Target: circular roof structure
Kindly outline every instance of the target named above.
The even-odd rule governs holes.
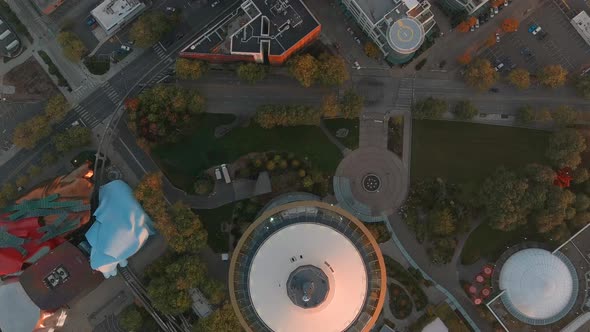
[[[499,286],[503,291],[502,300],[512,315],[526,323],[534,325],[543,325],[552,323],[562,318],[572,307],[577,289],[577,276],[572,264],[565,256],[558,256],[544,249],[530,248],[519,251],[508,258],[501,269],[499,279]]]
[[[377,243],[361,222],[343,210],[324,203],[313,201],[305,201],[286,204],[265,212],[250,226],[239,242],[233,254],[230,269],[230,291],[232,304],[244,328],[248,331],[267,331],[296,332],[315,331],[338,332],[347,330],[368,331],[372,328],[383,306],[386,280],[384,263]]]
[[[402,54],[410,54],[416,51],[423,43],[425,36],[423,25],[416,19],[411,17],[405,17],[394,22],[389,28],[387,35],[389,44],[395,52]]]

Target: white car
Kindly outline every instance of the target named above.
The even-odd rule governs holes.
[[[128,52],[132,49],[128,46],[126,45],[125,45],[121,45],[121,50]]]
[[[361,68],[360,63],[359,65],[358,61],[354,61],[353,65],[355,69],[356,68],[358,70],[362,69]]]
[[[177,11],[176,10],[176,8],[172,7],[166,7],[166,11],[173,12]]]
[[[499,13],[499,11],[498,7],[494,7],[494,13],[497,14]]]
[[[538,26],[532,33],[533,35],[537,35],[542,29],[541,26]]]
[[[495,71],[497,71],[497,72],[501,70],[504,66],[503,62],[502,64],[501,62],[496,68],[495,66]]]
[[[212,8],[216,7],[219,3],[219,1],[214,1],[211,5]]]

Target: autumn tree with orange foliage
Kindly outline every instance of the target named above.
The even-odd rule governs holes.
[[[495,34],[492,34],[486,39],[485,44],[486,47],[490,47],[496,44],[497,42]]]
[[[538,78],[541,84],[551,88],[559,87],[564,85],[567,79],[568,71],[560,65],[550,65],[541,69],[541,70],[538,74]]]
[[[465,65],[469,64],[472,60],[472,57],[470,53],[468,51],[457,58],[457,60],[460,64]]]
[[[456,28],[459,32],[468,32],[470,30],[470,26],[467,21],[464,21],[460,23]]]
[[[504,0],[493,0],[491,1],[490,2],[490,6],[493,7],[497,8],[504,4]]]
[[[519,69],[512,70],[508,76],[508,81],[514,86],[520,89],[526,89],[530,87],[530,74],[527,70],[519,68]]]
[[[507,18],[503,20],[502,25],[502,30],[505,32],[516,32],[518,29],[519,25],[519,21],[513,18]]]

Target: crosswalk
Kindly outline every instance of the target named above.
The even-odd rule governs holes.
[[[74,111],[79,115],[82,120],[83,124],[84,125],[90,128],[94,128],[98,125],[99,121],[95,116],[91,114],[81,105],[78,105],[74,107]]]
[[[397,97],[395,101],[394,108],[390,113],[395,114],[399,114],[404,113],[410,110],[413,102],[414,90],[414,78],[402,78],[399,85]]]
[[[121,101],[122,99],[118,92],[110,85],[109,81],[105,81],[101,86],[101,90],[102,89],[104,93],[114,105],[118,105]]]
[[[80,85],[80,86],[76,88],[70,93],[74,98],[76,100],[80,101],[82,100],[95,90],[95,88],[98,84],[99,83],[93,80],[87,79]]]
[[[158,43],[152,46],[152,48],[158,57],[163,60],[170,63],[174,61],[168,56],[168,55],[166,51],[161,45],[162,44]]]

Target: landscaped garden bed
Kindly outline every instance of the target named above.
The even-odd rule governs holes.
[[[398,285],[394,283],[390,283],[388,287],[389,291],[390,303],[389,303],[392,314],[398,319],[405,319],[411,314],[413,307],[412,301],[407,293],[403,288]]]
[[[404,286],[409,293],[413,301],[417,311],[421,311],[427,306],[428,302],[428,298],[420,286],[420,280],[416,279],[414,275],[407,270],[399,263],[390,257],[384,255],[385,264],[388,277],[394,279]]]
[[[337,118],[335,119],[324,119],[323,121],[326,127],[335,138],[340,141],[343,145],[352,150],[358,149],[359,143],[359,118],[351,119]],[[346,134],[344,137],[344,132]]]

